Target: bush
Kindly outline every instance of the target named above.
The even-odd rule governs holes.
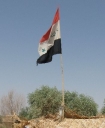
[[[104,116],[105,114],[105,98],[104,101],[104,105],[101,110],[101,112]]]
[[[0,123],[2,123],[2,116],[0,114]]]
[[[98,112],[97,107],[98,109],[98,106],[91,97],[87,96],[86,96],[82,94],[79,95],[78,93],[74,92],[70,93],[68,90],[66,93],[65,91],[65,105],[69,108],[76,111],[78,114],[86,116],[96,116],[97,112]]]
[[[103,107],[102,107],[101,111],[102,115],[105,115],[105,106]]]
[[[57,89],[56,87],[52,88],[51,88],[47,86],[43,86],[39,89],[35,90],[35,92],[29,94],[28,99],[28,100],[30,107],[29,112],[33,119],[34,118],[38,117],[49,114],[50,113],[55,114],[58,110],[59,107],[61,103],[61,94]]]
[[[29,107],[25,107],[27,108],[22,108],[19,114],[19,117],[22,119],[31,119],[31,116],[29,114]]]
[[[43,86],[39,89],[37,89],[33,92],[28,95],[28,99],[29,107],[25,109],[22,109],[20,115],[26,117],[27,119],[41,117],[39,116],[44,116],[50,113],[51,114],[56,114],[54,113],[58,112],[59,108],[61,105],[62,99],[62,95],[60,91],[58,91],[56,87],[52,88],[51,88],[47,86]],[[97,111],[98,106],[92,98],[88,96],[86,96],[82,94],[79,95],[77,92],[73,92],[65,91],[65,106],[66,106],[70,109],[71,109],[81,115],[88,116],[96,116],[98,109]]]

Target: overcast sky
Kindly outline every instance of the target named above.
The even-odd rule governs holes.
[[[39,57],[38,50],[38,43],[42,36],[49,28],[51,24],[57,8],[59,7],[60,9],[61,36],[62,43],[64,71],[65,86],[65,90],[74,91],[93,97],[93,98],[100,108],[102,107],[105,96],[105,0],[0,0],[0,97],[7,93],[11,90],[21,93],[26,96],[37,88],[39,88],[43,85],[47,85],[51,87],[56,86],[60,91],[62,88],[61,75],[60,58],[59,54],[53,56],[53,62],[36,66],[36,61]]]

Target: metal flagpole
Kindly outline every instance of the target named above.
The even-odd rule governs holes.
[[[64,77],[63,64],[63,58],[61,53],[60,57],[61,67],[62,81],[62,101],[61,106],[59,111],[60,117],[61,115],[61,120],[64,119],[64,103],[65,105],[64,100]],[[60,30],[60,20],[58,26],[59,24],[59,32]],[[60,37],[58,35],[58,31],[56,34],[57,34],[57,37]]]
[[[61,103],[62,111],[62,119],[64,119],[64,103],[65,105],[64,98],[64,76],[63,63],[63,58],[61,53],[60,57],[61,63],[61,67],[62,79],[62,105]]]

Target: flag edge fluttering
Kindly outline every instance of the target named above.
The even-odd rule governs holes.
[[[62,54],[61,42],[60,29],[60,21],[59,8],[58,8],[54,16],[53,21],[51,26],[45,34],[44,34],[40,40],[39,44],[38,51],[40,55],[40,56],[37,60],[37,65],[39,64],[48,63],[52,61],[52,56],[56,54]]]

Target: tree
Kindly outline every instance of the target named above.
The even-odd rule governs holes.
[[[28,97],[28,101],[30,106],[29,111],[29,112],[33,119],[34,118],[41,116],[46,115],[49,113],[55,114],[58,110],[59,107],[61,103],[61,94],[57,89],[56,87],[52,88],[51,88],[47,86],[43,86],[39,89],[36,89],[35,92],[29,94]]]
[[[2,116],[0,114],[0,123],[2,123]]]
[[[31,117],[29,113],[29,107],[25,107],[27,108],[22,108],[19,114],[19,116],[20,118],[31,119]]]
[[[25,105],[25,97],[24,99],[23,95],[17,93],[12,90],[13,91],[9,91],[7,95],[2,96],[0,103],[1,113],[1,115],[9,115],[13,114],[14,111],[16,114],[20,114],[19,113],[22,107],[23,108]]]
[[[104,104],[101,110],[101,112],[104,116],[105,114],[105,98],[104,100]]]
[[[86,116],[96,116],[97,112],[98,112],[97,107],[98,109],[98,106],[95,102],[90,96],[86,96],[83,94],[78,94],[77,92],[73,92],[71,93],[68,91],[66,91],[65,94],[65,105],[69,108],[77,112],[78,114]]]
[[[28,108],[22,109],[21,113],[19,114],[29,119],[31,118],[35,118],[46,115],[50,113],[50,114],[54,114],[59,111],[59,107],[61,106],[62,99],[62,95],[61,91],[58,91],[56,87],[52,88],[51,88],[47,86],[42,86],[41,88],[37,89],[33,92],[28,95],[28,101],[29,105]],[[88,116],[94,116],[96,115],[98,111],[97,109],[98,105],[95,102],[90,96],[86,96],[82,94],[78,94],[77,92],[73,92],[65,91],[65,107],[71,109],[81,115]]]

